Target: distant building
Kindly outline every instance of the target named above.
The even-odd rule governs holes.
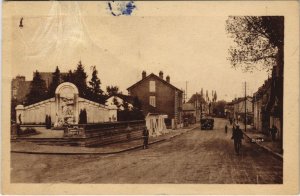
[[[127,89],[130,95],[138,98],[141,103],[142,110],[145,116],[149,113],[164,114],[168,116],[166,122],[167,126],[171,124],[173,125],[173,128],[175,128],[182,125],[182,111],[183,91],[174,86],[170,82],[170,78],[171,77],[167,76],[165,81],[163,77],[163,72],[161,71],[158,76],[152,73],[147,76],[145,71],[143,71],[141,80],[131,86]]]
[[[224,113],[225,111],[226,118],[231,119],[235,118],[234,117],[234,103],[232,102],[230,102],[226,104],[224,108]]]
[[[32,81],[26,81],[26,80],[25,76],[17,76],[16,78],[12,79],[11,86],[12,90],[11,91],[11,95],[12,99],[16,100],[18,104],[19,103],[23,103],[25,101],[26,97],[30,90],[31,82]]]
[[[32,81],[26,81],[26,80],[25,76],[21,76],[19,75],[12,79],[11,92],[12,99],[14,99],[19,103],[23,103],[26,99],[26,97],[30,91]],[[46,87],[49,88],[49,87],[52,82],[52,72],[39,72],[40,75],[42,80],[44,80],[46,84]],[[68,73],[61,73],[61,77],[62,77]],[[35,73],[35,71],[33,74],[33,78]]]
[[[187,118],[189,123],[194,123],[196,122],[197,114],[195,105],[192,103],[183,103],[182,109],[183,113],[183,118]],[[198,115],[199,117],[201,116],[199,115]]]
[[[195,93],[197,94],[193,94],[189,100],[188,103],[193,105],[193,106],[195,110],[195,115],[196,121],[200,121],[201,113],[208,113],[208,107],[207,103],[201,94]],[[186,106],[189,107],[191,106]]]
[[[248,96],[245,98],[246,97],[240,98],[238,98],[232,101],[233,105],[233,115],[234,119],[239,121],[240,122],[245,122],[245,112],[246,112],[247,124],[251,124],[253,121],[253,101],[252,97]],[[245,106],[246,107],[246,111],[245,108]],[[246,102],[245,100],[246,98]],[[246,103],[246,106],[245,105]]]

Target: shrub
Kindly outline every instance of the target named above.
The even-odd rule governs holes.
[[[21,135],[34,134],[38,133],[37,132],[35,128],[26,128],[25,130],[21,132]]]

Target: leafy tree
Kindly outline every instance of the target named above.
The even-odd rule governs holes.
[[[118,95],[123,93],[119,92],[119,87],[117,86],[107,86],[106,89],[108,96],[113,96]]]
[[[230,47],[229,52],[230,56],[229,58],[234,68],[239,66],[245,71],[253,71],[253,69],[258,69],[260,68],[270,70],[272,66],[276,65],[280,67],[280,71],[283,71],[283,55],[284,33],[284,17],[280,16],[230,16],[226,22],[226,29],[229,34],[234,41],[236,45]]]
[[[26,101],[28,105],[31,104],[33,104],[46,99],[47,97],[47,90],[45,81],[42,79],[38,71],[36,71],[34,75],[33,82],[32,80],[30,91],[28,95],[27,96],[27,101]]]
[[[118,99],[115,97],[113,97],[113,102],[116,107],[117,105],[118,110],[120,110],[120,108],[122,104],[123,103],[119,103]]]
[[[55,91],[58,85],[62,82],[61,80],[61,76],[60,71],[57,65],[55,72],[52,73],[52,81],[49,87],[48,96],[49,98],[50,96],[50,98],[55,96]]]
[[[124,101],[123,101],[122,105],[124,109],[124,111],[129,111],[129,106],[128,102]]]
[[[271,94],[271,98],[267,106],[268,110],[275,105],[275,100],[277,100],[277,112],[281,122],[281,131],[283,128],[283,82],[284,60],[284,16],[230,16],[226,22],[226,29],[229,35],[233,38],[235,45],[229,48],[230,57],[229,58],[233,67],[240,67],[245,71],[252,71],[255,69],[261,69],[272,70],[272,78],[273,82]]]

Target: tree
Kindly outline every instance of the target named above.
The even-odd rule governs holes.
[[[275,100],[277,100],[277,111],[281,124],[281,131],[283,128],[283,83],[284,61],[284,16],[230,16],[226,22],[226,30],[233,39],[235,44],[234,46],[230,47],[229,52],[230,56],[229,59],[235,68],[240,66],[244,71],[252,71],[259,68],[268,70],[272,70],[272,77],[273,83],[271,93],[271,98],[267,106],[270,111],[272,106],[276,105]]]
[[[66,75],[62,77],[64,82],[69,82],[74,83],[74,75],[72,71],[73,70],[69,70],[67,74]]]
[[[226,30],[230,36],[234,41],[235,45],[230,47],[229,52],[230,56],[229,59],[235,68],[239,66],[245,71],[252,71],[260,68],[270,70],[274,66],[279,66],[281,71],[283,72],[283,55],[284,33],[284,16],[230,16],[226,22]]]
[[[98,72],[95,66],[93,66],[92,69],[93,69],[91,81],[90,79],[89,84],[91,87],[91,91],[92,89],[93,94],[97,95],[101,95],[103,92],[100,87],[101,83],[100,80],[97,75],[98,75]]]
[[[47,90],[45,81],[42,79],[38,71],[37,70],[34,74],[34,77],[32,83],[31,81],[31,86],[29,94],[27,96],[27,104],[25,105],[33,104],[46,99],[47,97]]]
[[[217,100],[217,94],[215,90],[213,97],[215,103]]]
[[[90,87],[87,89],[89,90],[88,95],[87,95],[89,99],[103,104],[105,103],[105,97],[103,96],[103,92],[100,87],[101,83],[100,79],[98,77],[98,72],[95,66],[93,66],[92,69],[93,69],[91,81],[90,79],[89,83]]]
[[[86,109],[81,109],[79,115],[79,120],[78,124],[87,124],[87,114]]]
[[[224,117],[225,115],[225,107],[227,102],[223,100],[216,102],[213,109],[213,113],[218,116],[220,117]]]
[[[72,73],[70,79],[72,80],[69,82],[73,82],[76,85],[79,90],[79,96],[84,97],[82,98],[87,98],[88,90],[87,84],[86,80],[88,76],[87,75],[84,69],[84,67],[81,62],[80,60],[77,66],[77,67],[77,69]]]
[[[61,76],[60,71],[57,65],[55,72],[52,73],[52,81],[49,87],[48,93],[48,97],[50,98],[55,96],[55,91],[58,85],[62,82],[61,80]]]
[[[129,103],[127,101],[123,101],[122,105],[124,109],[124,111],[129,111]]]
[[[119,87],[117,86],[107,86],[106,89],[108,96],[115,96],[121,94],[123,93],[119,92]]]
[[[140,101],[136,95],[133,99],[133,108],[139,110],[143,109],[142,108],[142,105]]]

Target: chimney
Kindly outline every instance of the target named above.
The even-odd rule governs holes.
[[[169,84],[170,82],[170,78],[169,74],[166,78],[166,80]]]
[[[163,72],[161,70],[159,73],[159,76],[162,80],[163,78]]]
[[[142,78],[143,80],[146,76],[146,71],[143,71],[142,74]]]

